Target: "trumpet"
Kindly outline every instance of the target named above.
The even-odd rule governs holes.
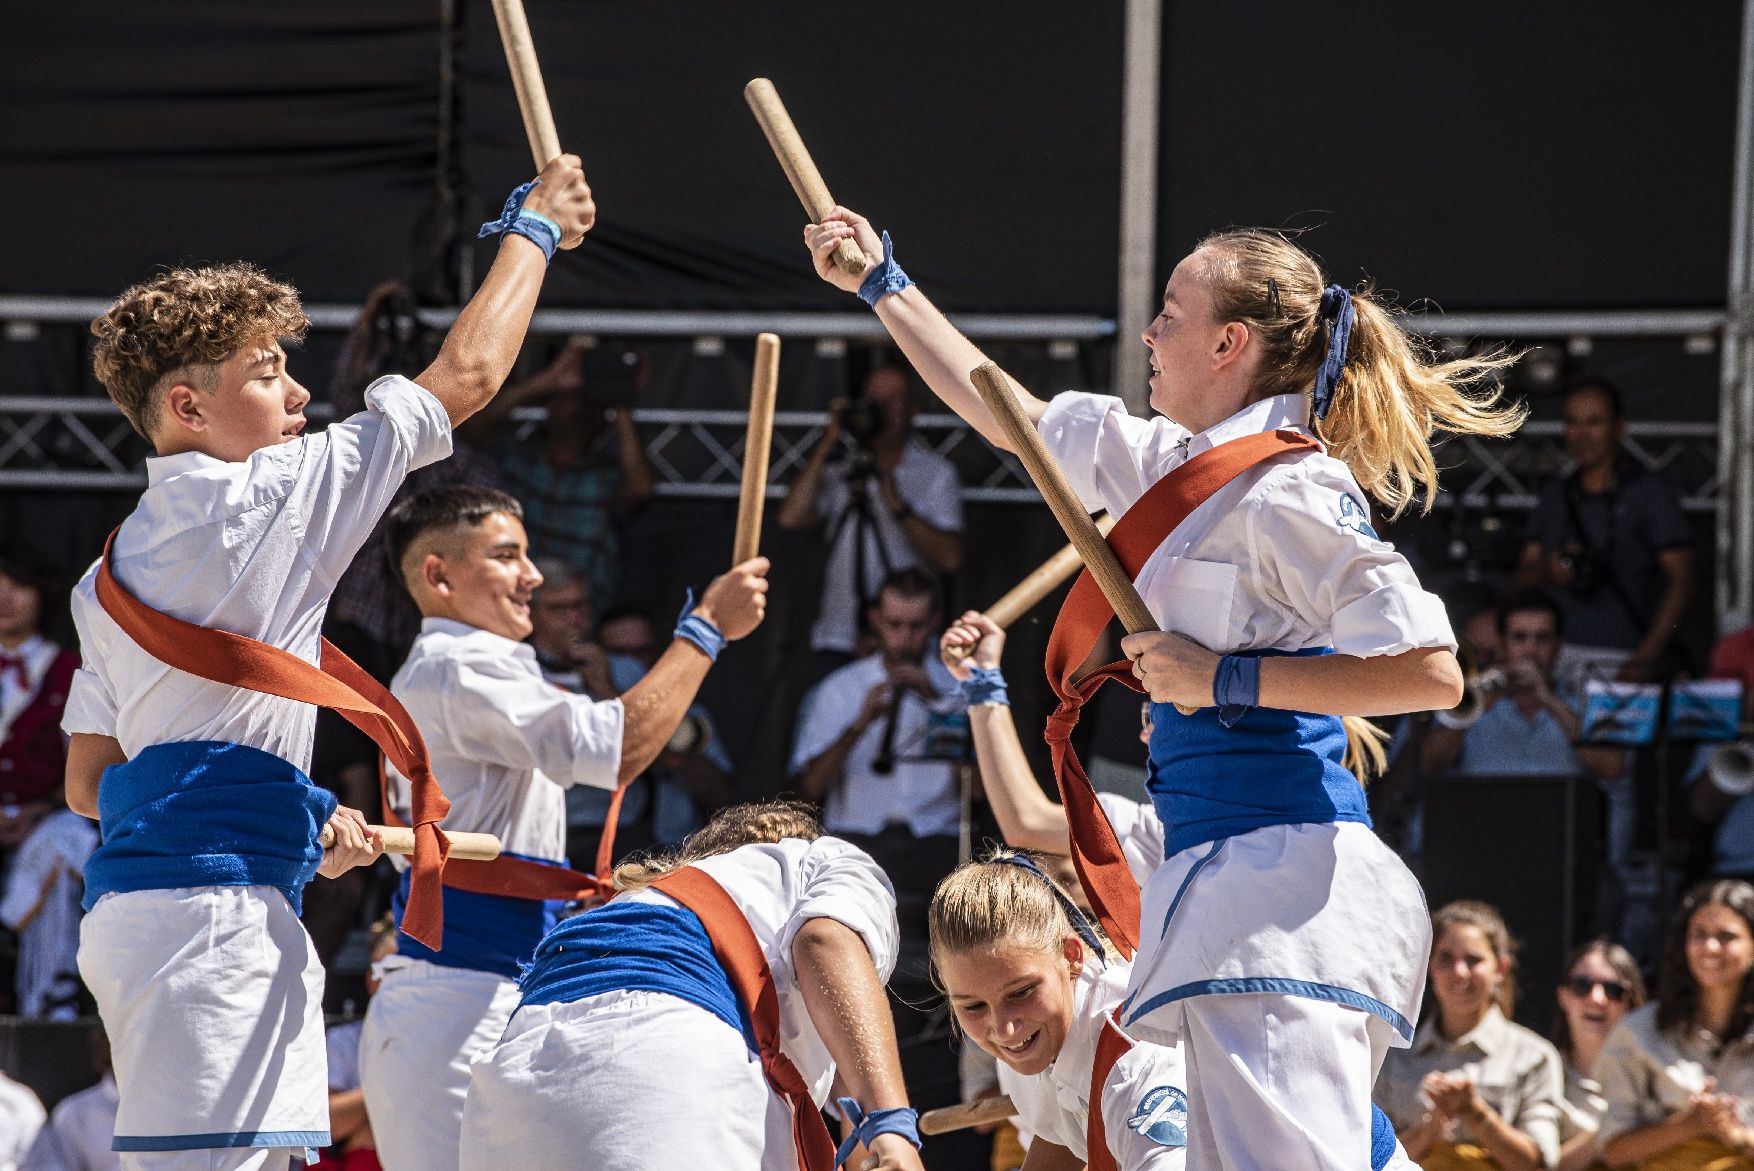
[[[1723,744],[1711,753],[1707,765],[1707,774],[1713,785],[1726,794],[1739,797],[1754,793],[1754,741],[1743,740]]]
[[[1464,730],[1472,727],[1479,721],[1507,683],[1505,672],[1495,667],[1481,671],[1476,669],[1472,655],[1463,655],[1462,662],[1464,673],[1463,698],[1455,708],[1435,713],[1435,717],[1442,726],[1456,730]]]

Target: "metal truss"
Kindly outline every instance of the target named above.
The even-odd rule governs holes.
[[[81,491],[139,489],[144,483],[144,446],[109,400],[92,397],[0,396],[0,488]],[[735,498],[739,491],[746,419],[742,412],[731,410],[637,409],[634,414],[662,497],[702,499]],[[1540,480],[1567,469],[1558,422],[1532,422],[1508,440],[1454,439],[1439,448],[1444,484],[1437,506],[1524,512],[1534,506]],[[1714,513],[1719,503],[1718,430],[1715,423],[1632,423],[1626,449],[1646,468],[1668,475],[1681,489],[1688,512]],[[914,420],[920,442],[958,467],[965,503],[1031,504],[1040,499],[1015,457],[994,450],[952,414],[924,414]],[[821,438],[827,417],[819,412],[777,412],[770,461],[769,497],[781,496]],[[523,408],[513,414],[527,428],[541,425],[541,408]],[[322,421],[327,412],[313,403],[312,421]]]

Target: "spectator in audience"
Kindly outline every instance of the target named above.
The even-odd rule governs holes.
[[[954,679],[935,654],[940,615],[933,583],[917,568],[894,572],[880,587],[870,618],[879,649],[827,676],[804,702],[791,767],[806,798],[824,802],[827,831],[866,850],[889,875],[896,890],[904,961],[923,961],[927,907],[936,884],[958,864],[960,805],[955,760],[966,748],[966,713]]]
[[[1418,1028],[1410,1049],[1390,1049],[1376,1084],[1375,1100],[1392,1122],[1411,1159],[1429,1171],[1465,1167],[1497,1167],[1505,1171],[1533,1171],[1554,1166],[1558,1159],[1560,1102],[1563,1094],[1562,1061],[1553,1044],[1510,1020],[1515,998],[1514,946],[1499,912],[1485,903],[1458,900],[1433,914],[1433,947],[1429,972],[1435,1005]]]
[[[16,980],[19,1015],[30,1019],[75,1020],[80,1014],[81,983],[77,965],[85,864],[99,843],[98,829],[92,822],[62,806],[39,821],[19,848],[5,882],[4,896],[0,898],[0,921],[20,936]]]
[[[331,1026],[325,1033],[329,1096],[331,1144],[317,1163],[311,1165],[310,1171],[379,1171],[380,1166],[359,1073],[359,1051],[363,1025],[363,1017]],[[367,998],[376,993],[380,982],[380,964],[396,952],[396,930],[393,915],[388,913],[372,925],[369,947],[369,967],[365,980]]]
[[[58,646],[43,635],[48,605],[65,605],[66,590],[51,566],[34,553],[18,547],[0,549],[0,848],[9,851],[20,844],[39,819],[58,803],[65,769],[66,742],[60,727],[69,686],[80,661],[76,653]]]
[[[1738,769],[1750,759],[1740,748],[1707,742],[1699,746],[1686,779],[1688,806],[1694,818],[1712,831],[1711,875],[1754,879],[1754,796],[1743,789]],[[1712,649],[1709,676],[1739,681],[1743,686],[1744,720],[1754,705],[1754,626],[1725,635]]]
[[[1607,1038],[1628,1012],[1641,1006],[1646,998],[1644,983],[1635,960],[1625,948],[1606,939],[1597,939],[1572,952],[1555,996],[1560,1010],[1553,1037],[1564,1062],[1564,1096],[1560,1103],[1560,1157],[1556,1171],[1584,1171],[1600,1163],[1599,1129],[1608,1107],[1597,1077],[1599,1059]]]
[[[1658,984],[1658,1001],[1631,1012],[1608,1038],[1598,1063],[1597,1077],[1608,1106],[1598,1133],[1605,1162],[1610,1165],[1745,1171],[1754,1163],[1754,1132],[1748,1127],[1747,1108],[1754,1095],[1754,987],[1748,976],[1754,965],[1754,886],[1732,878],[1700,884],[1684,894],[1666,940]]]
[[[903,569],[924,569],[933,574],[952,574],[960,567],[964,546],[960,486],[954,465],[913,438],[912,423],[916,410],[907,373],[899,367],[883,366],[870,371],[853,403],[834,403],[823,435],[785,498],[777,518],[783,528],[795,530],[827,524],[828,548],[822,574],[820,612],[809,639],[816,654],[816,680],[861,655],[861,623],[884,580]],[[855,450],[851,459],[834,459],[844,434],[853,437]]]
[[[1514,594],[1497,612],[1497,628],[1503,657],[1497,668],[1503,684],[1487,687],[1485,710],[1471,726],[1459,727],[1454,716],[1442,712],[1423,740],[1421,764],[1428,775],[1452,771],[1462,775],[1590,775],[1600,779],[1619,777],[1625,766],[1625,754],[1616,748],[1576,746],[1581,727],[1581,705],[1572,697],[1561,698],[1554,672],[1562,646],[1564,623],[1560,607],[1545,593],[1531,591]]]
[[[120,1171],[120,1156],[112,1148],[120,1095],[111,1065],[109,1042],[101,1026],[95,1026],[89,1036],[93,1065],[100,1076],[98,1083],[66,1097],[55,1106],[20,1166],[20,1171]]]
[[[16,1171],[34,1144],[45,1123],[47,1115],[37,1095],[26,1086],[0,1071],[0,1171]]]
[[[1589,377],[1570,384],[1563,401],[1564,443],[1575,470],[1543,486],[1516,574],[1519,587],[1547,586],[1559,592],[1572,642],[1560,666],[1560,676],[1575,687],[1582,678],[1599,675],[1641,682],[1670,676],[1677,665],[1674,642],[1694,589],[1692,534],[1681,508],[1679,491],[1664,477],[1644,470],[1622,450],[1628,424],[1620,391],[1602,378]]]
[[[530,544],[547,555],[585,569],[593,597],[614,598],[620,583],[620,524],[652,499],[655,476],[637,432],[629,402],[640,372],[637,356],[627,351],[600,350],[584,339],[573,339],[536,375],[508,387],[457,432],[460,439],[494,453],[504,486],[522,505]],[[544,425],[533,429],[519,428],[509,416],[517,407],[542,404],[548,413]]]
[[[651,767],[625,790],[616,831],[616,857],[656,846],[673,846],[701,827],[712,813],[731,802],[733,765],[713,716],[705,706],[696,701]],[[583,691],[600,699],[625,693],[645,676],[664,649],[656,619],[645,610],[624,606],[606,612],[599,624],[599,641],[573,653],[584,662],[579,671]],[[569,857],[580,869],[591,870],[612,795],[605,790],[576,785],[567,794]],[[575,647],[580,631],[570,628],[563,637]],[[590,615],[587,601],[582,615],[584,632],[589,630]],[[539,605],[549,586],[541,587],[533,605]],[[574,572],[571,589],[576,590],[584,584]],[[591,690],[606,685],[605,693]],[[565,685],[557,675],[550,680]]]

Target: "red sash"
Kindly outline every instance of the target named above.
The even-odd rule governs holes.
[[[793,1112],[793,1132],[800,1171],[833,1171],[835,1146],[799,1070],[781,1050],[779,1007],[774,979],[758,939],[735,901],[715,879],[696,867],[684,867],[659,876],[651,885],[693,912],[703,923],[716,955],[753,1027],[763,1071],[771,1088],[788,1102]]]
[[[1103,1095],[1108,1078],[1117,1062],[1135,1043],[1120,1030],[1113,1012],[1104,1021],[1094,1055],[1087,1121],[1087,1171],[1118,1171],[1118,1166],[1108,1146],[1102,1110]]]
[[[142,650],[170,667],[221,684],[330,708],[370,737],[410,781],[415,838],[410,894],[402,930],[434,951],[442,946],[442,884],[449,846],[438,826],[450,806],[432,775],[423,738],[406,710],[387,690],[325,638],[319,668],[282,649],[246,636],[188,623],[154,609],[132,595],[114,576],[110,565],[114,530],[107,539],[95,583],[98,600],[107,614]]]
[[[1078,575],[1051,632],[1046,658],[1046,674],[1061,704],[1048,720],[1045,737],[1052,753],[1056,782],[1068,822],[1074,864],[1092,907],[1120,954],[1130,959],[1137,947],[1140,917],[1140,888],[1130,873],[1117,838],[1069,741],[1084,704],[1110,678],[1140,691],[1129,662],[1123,660],[1098,669],[1078,680],[1074,676],[1115,614],[1087,568]],[[1106,539],[1130,577],[1136,578],[1151,555],[1195,508],[1247,470],[1281,454],[1322,449],[1314,439],[1289,431],[1274,431],[1233,439],[1191,458],[1153,485],[1120,519]]]

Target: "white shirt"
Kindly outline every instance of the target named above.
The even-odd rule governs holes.
[[[121,1171],[120,1155],[112,1150],[119,1096],[113,1073],[106,1072],[99,1083],[69,1096],[56,1105],[21,1166],[23,1171]]]
[[[0,672],[0,743],[10,734],[12,724],[36,696],[60,650],[58,646],[40,635],[32,635],[24,640],[15,650],[8,652],[0,647],[0,653],[15,656],[22,660],[27,680],[22,687],[11,671]]]
[[[564,690],[543,678],[532,647],[450,619],[427,617],[408,657],[390,684],[426,738],[434,775],[452,804],[443,828],[496,834],[508,852],[554,861],[565,859],[566,817],[564,789],[578,783],[613,790],[619,769],[625,713],[620,699],[600,701]],[[410,797],[407,781],[389,767],[391,802],[407,818]]]
[[[326,1030],[325,1039],[328,1073],[328,1087],[330,1094],[359,1090],[362,1085],[359,1072],[359,1052],[364,1020],[360,1018],[335,1025]]]
[[[317,663],[324,615],[334,585],[371,533],[407,473],[449,455],[452,431],[444,408],[431,394],[403,377],[388,375],[367,391],[368,410],[291,442],[258,450],[244,462],[225,462],[197,452],[147,459],[148,487],[115,538],[113,569],[121,584],[146,604],[187,622],[253,637]],[[62,725],[67,732],[113,736],[130,758],[153,744],[210,740],[244,744],[271,753],[308,772],[316,715],[315,706],[204,680],[170,668],[141,649],[111,621],[95,598],[95,564],[75,587],[72,600],[84,666],[75,676]]]
[[[693,863],[723,886],[745,915],[768,961],[778,995],[782,1051],[795,1063],[819,1107],[826,1101],[834,1075],[834,1062],[808,1014],[792,962],[792,946],[798,932],[811,918],[830,918],[857,932],[868,950],[880,981],[886,984],[897,960],[898,930],[893,889],[886,875],[866,853],[837,838],[823,837],[811,842],[790,837],[777,843],[756,843]],[[619,896],[630,901],[669,904],[674,902],[654,888]]]
[[[834,541],[823,570],[821,610],[811,633],[812,649],[852,652],[858,637],[860,597],[873,597],[888,573],[922,564],[901,523],[885,505],[874,473],[866,478],[865,491],[871,523],[865,530],[865,583],[862,591],[856,589],[855,520],[840,521],[854,499],[847,477],[848,465],[838,462],[827,469],[817,501],[817,520],[828,523]],[[894,472],[895,491],[902,502],[934,529],[960,533],[964,528],[960,483],[954,466],[946,458],[925,448],[917,439],[909,439]]]
[[[1163,824],[1153,806],[1148,803],[1140,803],[1115,793],[1103,792],[1097,794],[1097,800],[1110,822],[1119,841],[1130,872],[1142,886],[1164,860],[1165,840]]]
[[[1126,964],[1086,960],[1075,987],[1073,1015],[1065,1042],[1052,1064],[1040,1074],[1024,1076],[1002,1062],[999,1067],[1000,1085],[1016,1105],[1019,1122],[1036,1137],[1066,1148],[1079,1159],[1088,1160],[1088,1110],[1096,1047],[1105,1018],[1124,999],[1129,972]],[[1105,1132],[1121,1171],[1178,1171],[1185,1166],[1187,1110],[1185,1066],[1178,1048],[1138,1043],[1120,1057],[1105,1083],[1102,1107]]]
[[[882,746],[888,716],[880,716],[857,738],[847,756],[843,777],[827,791],[824,825],[832,832],[875,835],[892,823],[905,823],[913,836],[954,835],[960,831],[960,804],[954,762],[921,757],[935,746],[938,731],[948,732],[960,721],[966,744],[966,708],[954,678],[934,655],[923,664],[940,699],[929,705],[913,690],[906,691],[896,718],[893,771],[881,775],[871,768]],[[794,775],[829,748],[857,718],[871,690],[888,678],[881,655],[876,653],[831,673],[807,696],[801,712],[790,770]]]
[[[1340,653],[1362,657],[1397,654],[1418,647],[1456,647],[1442,600],[1422,589],[1406,560],[1371,529],[1364,495],[1344,463],[1325,454],[1300,453],[1277,457],[1245,472],[1198,507],[1147,560],[1135,584],[1162,629],[1185,635],[1214,652],[1332,647]],[[1120,516],[1156,482],[1191,457],[1229,440],[1281,428],[1308,434],[1308,400],[1301,394],[1281,395],[1255,403],[1196,436],[1166,418],[1137,419],[1116,398],[1069,392],[1052,400],[1038,429],[1086,508]]]
[[[6,879],[4,897],[0,899],[0,921],[20,935],[16,981],[20,1016],[39,1019],[75,1020],[79,1011],[77,999],[80,986],[77,963],[84,867],[100,841],[96,824],[65,808],[48,813],[32,830],[21,845]]]
[[[0,1073],[0,1171],[15,1171],[34,1144],[46,1120],[46,1113],[40,1101],[31,1089],[6,1075]]]

